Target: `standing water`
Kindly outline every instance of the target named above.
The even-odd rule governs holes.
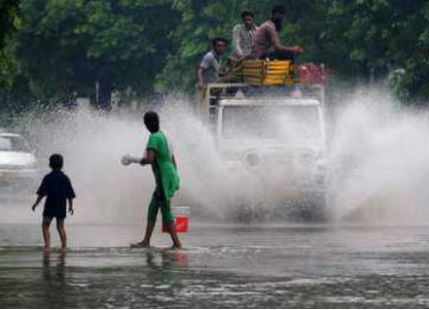
[[[60,111],[27,115],[16,121],[17,127],[25,132],[36,149],[42,172],[48,172],[47,164],[48,154],[63,153],[65,161],[64,169],[73,181],[77,195],[75,215],[66,219],[69,242],[69,250],[41,252],[40,209],[34,214],[29,210],[34,196],[23,192],[19,203],[1,203],[0,250],[0,304],[4,307],[20,308],[61,307],[220,307],[273,308],[296,307],[420,307],[429,307],[428,201],[429,171],[428,112],[397,111],[382,94],[373,93],[363,98],[360,94],[338,110],[335,118],[329,118],[327,166],[328,175],[327,212],[331,216],[322,224],[293,222],[286,217],[280,221],[238,222],[229,216],[240,200],[248,204],[250,198],[260,201],[252,207],[270,211],[263,203],[265,196],[256,189],[231,181],[229,168],[216,150],[216,144],[207,128],[194,114],[184,99],[168,98],[168,104],[160,108],[161,124],[174,142],[183,188],[174,204],[191,206],[190,232],[183,237],[185,249],[181,251],[169,250],[168,236],[161,234],[161,224],[156,227],[152,249],[129,249],[128,244],[142,238],[145,214],[154,186],[150,168],[123,167],[119,160],[125,153],[142,154],[148,135],[143,126],[141,116],[131,111],[123,110],[105,115],[83,108],[72,111]],[[59,244],[53,229],[53,244]]]

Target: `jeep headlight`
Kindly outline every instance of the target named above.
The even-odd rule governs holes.
[[[259,154],[255,153],[251,152],[253,153],[248,153],[243,156],[242,160],[246,165],[251,167],[255,167],[260,165],[262,160]]]

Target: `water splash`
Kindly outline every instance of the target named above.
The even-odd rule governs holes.
[[[328,158],[330,175],[328,195],[329,201],[328,208],[337,220],[350,219],[379,221],[383,219],[398,220],[429,219],[428,194],[429,177],[428,111],[417,112],[395,107],[383,92],[372,91],[353,95],[337,112],[335,118],[330,117],[330,126],[333,130],[330,136]],[[138,155],[143,153],[148,133],[142,123],[142,112],[124,108],[116,110],[109,114],[97,112],[84,106],[73,111],[67,110],[27,114],[17,121],[18,127],[25,132],[35,147],[44,173],[48,171],[48,156],[55,152],[63,154],[65,159],[64,169],[73,181],[77,195],[74,222],[125,223],[136,223],[142,221],[154,187],[151,169],[137,166],[125,167],[120,165],[121,155],[128,153]],[[196,115],[188,99],[178,96],[165,97],[166,104],[153,107],[161,114],[161,126],[168,132],[174,143],[182,182],[182,190],[172,203],[177,205],[186,204],[191,205],[193,214],[205,215],[212,219],[223,219],[240,203],[256,208],[264,209],[269,197],[262,193],[259,180],[250,178],[246,184],[232,178],[228,166],[218,153],[210,130]],[[275,184],[283,184],[281,179],[275,178]],[[15,217],[8,211],[8,218]]]
[[[379,90],[366,88],[357,91],[339,111],[334,125],[335,129],[332,138],[332,144],[330,150],[331,175],[330,202],[337,219],[341,219],[376,222],[415,223],[427,224],[427,219],[429,215],[429,193],[427,189],[429,185],[429,114],[427,110],[414,110],[410,108],[400,107],[384,92]]]

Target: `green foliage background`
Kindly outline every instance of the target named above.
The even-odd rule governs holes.
[[[11,87],[14,67],[14,64],[12,59],[6,55],[5,50],[5,45],[7,37],[16,31],[19,25],[19,18],[18,16],[19,4],[18,0],[1,0],[0,3],[0,89],[4,88]]]
[[[1,22],[0,37],[0,103],[3,108],[20,109],[42,102],[51,105],[72,100],[76,96],[94,97],[94,86],[97,79],[107,76],[111,81],[113,90],[128,98],[144,97],[155,92],[165,92],[176,90],[191,92],[195,81],[195,69],[201,57],[210,47],[210,39],[216,36],[222,36],[230,39],[232,27],[240,21],[239,14],[246,7],[256,12],[256,20],[259,24],[269,17],[272,5],[281,3],[288,9],[281,37],[286,45],[302,45],[306,51],[298,60],[325,63],[334,73],[337,78],[352,84],[365,82],[372,78],[386,78],[393,70],[401,68],[401,75],[392,86],[401,100],[407,104],[427,104],[429,99],[429,1],[425,0],[288,0],[282,1],[258,0],[35,0],[1,0],[0,11]]]

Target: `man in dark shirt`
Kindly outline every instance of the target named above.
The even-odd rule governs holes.
[[[64,221],[66,217],[66,202],[68,199],[69,207],[69,211],[73,216],[73,199],[76,197],[71,183],[68,177],[61,170],[63,166],[63,157],[58,154],[52,154],[49,159],[49,165],[53,171],[44,177],[40,186],[37,192],[38,197],[32,208],[33,212],[44,196],[46,199],[43,212],[42,232],[43,230],[44,246],[46,249],[50,247],[50,236],[49,227],[51,222],[54,217],[56,218],[57,228],[61,241],[62,248],[66,248],[66,233],[64,227]]]
[[[272,10],[272,17],[260,26],[253,37],[251,57],[253,59],[263,59],[268,58],[272,60],[276,59],[280,60],[289,59],[293,59],[294,56],[303,52],[302,47],[296,46],[289,47],[282,44],[281,45],[278,33],[281,31],[283,19],[286,11],[283,6],[275,6]],[[269,49],[273,46],[274,51]]]

